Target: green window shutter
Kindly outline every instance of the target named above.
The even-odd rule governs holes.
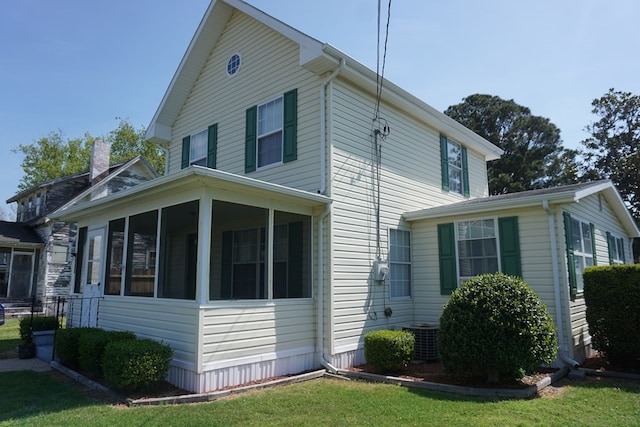
[[[233,278],[232,269],[233,239],[233,231],[226,231],[222,233],[222,246],[221,269],[221,299],[231,299],[232,280]]]
[[[283,162],[286,163],[297,159],[297,88],[284,94],[284,108],[283,131]]]
[[[575,299],[577,292],[577,279],[575,267],[574,249],[573,247],[572,232],[571,215],[567,212],[563,212],[564,225],[565,237],[567,255],[568,272],[570,292],[571,300]]]
[[[257,122],[257,106],[254,106],[246,110],[245,148],[245,173],[256,171],[256,156]]]
[[[289,224],[288,229],[289,233],[288,240],[289,259],[288,260],[288,274],[287,283],[288,293],[287,297],[292,298],[309,296],[307,295],[303,295],[303,223],[301,222],[294,222]]]
[[[461,145],[462,159],[462,164],[463,186],[463,193],[464,197],[470,197],[469,180],[468,162],[467,157],[467,151],[466,147]]]
[[[606,237],[608,250],[609,264],[609,265],[613,265],[614,261],[614,254],[616,243],[610,232],[606,232]]]
[[[520,249],[519,238],[518,217],[513,217],[499,218],[498,221],[500,240],[500,245],[501,267],[503,273],[520,277],[522,277]]]
[[[217,145],[218,127],[217,123],[212,125],[208,129],[208,136],[207,159],[207,167],[215,169],[216,167]]]
[[[440,275],[440,285],[441,295],[450,295],[457,287],[458,278],[457,277],[457,269],[455,243],[455,228],[453,223],[439,224],[437,228],[438,232],[439,273]]]
[[[441,134],[440,137],[441,164],[441,171],[442,189],[445,191],[449,191],[449,185],[448,162],[448,144],[447,137]]]
[[[595,240],[595,227],[593,223],[589,223],[590,228],[591,238],[591,242],[593,258],[593,266],[597,265],[596,243]]]
[[[181,168],[185,168],[189,166],[190,158],[190,136],[187,136],[183,138],[182,143],[182,151]]]

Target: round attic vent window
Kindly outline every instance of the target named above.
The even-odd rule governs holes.
[[[241,63],[241,57],[239,53],[234,53],[229,59],[227,66],[227,73],[230,77],[231,76],[235,75],[238,71],[240,67]]]

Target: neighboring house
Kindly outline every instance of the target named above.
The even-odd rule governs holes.
[[[115,194],[66,209],[60,218],[78,222],[80,264],[74,280],[76,295],[104,296],[87,322],[108,329],[123,329],[169,344],[175,352],[167,380],[187,390],[203,392],[272,376],[325,367],[332,369],[363,363],[363,335],[371,330],[437,322],[444,302],[463,277],[498,270],[522,275],[547,303],[561,330],[564,361],[579,358],[588,342],[579,282],[582,265],[607,261],[607,239],[613,245],[611,262],[629,262],[630,239],[640,234],[611,183],[603,182],[489,198],[486,163],[503,154],[498,147],[386,80],[379,109],[376,102],[377,74],[330,45],[319,42],[239,0],[212,1],[147,131],[147,138],[168,150],[167,175]],[[71,327],[88,323],[78,316],[69,316]],[[564,217],[572,237],[565,243]]]
[[[42,303],[51,297],[69,295],[69,286],[73,271],[77,229],[75,223],[53,219],[61,211],[84,201],[96,199],[127,188],[157,177],[156,173],[144,158],[139,156],[127,162],[109,165],[110,144],[97,141],[92,148],[91,166],[89,171],[42,182],[13,196],[6,203],[16,202],[18,206],[16,223],[4,222],[0,224],[0,300],[29,300],[35,295]]]

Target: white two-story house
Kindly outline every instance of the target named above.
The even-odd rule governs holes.
[[[437,322],[444,302],[463,279],[484,272],[501,271],[521,275],[544,300],[559,326],[562,346],[560,364],[581,358],[589,343],[581,292],[581,270],[586,264],[631,261],[630,239],[640,234],[613,185],[603,182],[489,198],[485,164],[503,154],[499,148],[387,80],[378,105],[376,73],[344,53],[301,32],[239,0],[213,0],[149,126],[146,137],[168,150],[168,174],[133,188],[67,209],[61,217],[78,222],[80,239],[75,294],[90,293],[102,297],[92,323],[102,328],[132,330],[140,336],[164,341],[175,350],[168,381],[190,391],[203,392],[272,376],[318,368],[342,368],[363,362],[363,335],[371,330]],[[78,316],[70,318],[72,327],[82,322]]]

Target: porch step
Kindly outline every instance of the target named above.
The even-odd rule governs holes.
[[[31,315],[31,303],[3,303],[5,315],[5,319],[16,318],[22,318],[27,317]]]

